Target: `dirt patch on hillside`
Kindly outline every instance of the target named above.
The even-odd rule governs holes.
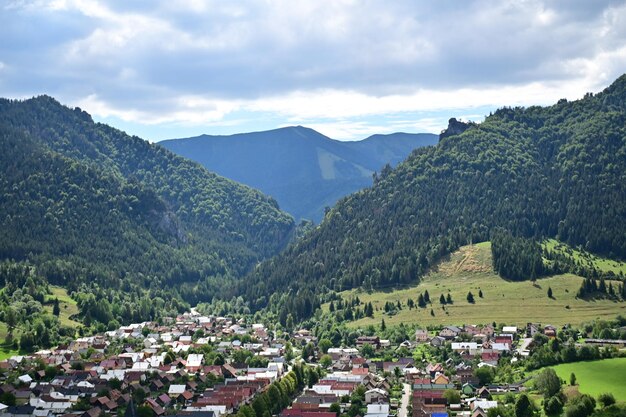
[[[475,273],[486,272],[491,272],[492,268],[490,260],[490,252],[488,248],[481,248],[474,246],[464,246],[454,253],[452,255],[450,260],[441,264],[439,267],[439,271],[449,276],[463,272]]]

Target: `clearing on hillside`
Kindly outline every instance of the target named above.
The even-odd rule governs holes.
[[[569,381],[571,373],[575,373],[579,391],[597,397],[599,394],[608,392],[613,394],[616,400],[626,402],[626,358],[615,358],[610,359],[562,364],[553,367],[558,376],[565,381]]]
[[[52,302],[56,297],[59,301],[60,311],[59,318],[61,325],[71,327],[78,327],[82,324],[70,318],[71,317],[77,315],[79,312],[76,301],[72,299],[64,288],[54,286],[50,286],[51,293],[53,294],[46,297],[46,304],[44,307],[48,313],[52,314],[53,308]]]
[[[416,323],[421,326],[475,323],[481,324],[494,322],[521,325],[531,322],[556,325],[571,324],[577,325],[597,318],[612,319],[619,314],[626,315],[626,302],[604,299],[584,301],[575,297],[583,279],[577,275],[567,274],[540,279],[534,284],[530,281],[515,282],[505,280],[493,272],[490,241],[474,245],[464,246],[451,255],[417,285],[404,289],[368,293],[362,290],[351,290],[340,293],[345,300],[357,295],[362,303],[371,302],[374,308],[374,317],[361,319],[347,324],[352,327],[364,327],[370,325],[379,325],[384,317],[387,325],[407,324]],[[407,301],[410,297],[416,304],[420,293],[429,292],[431,303],[425,308],[408,308]],[[384,313],[385,302],[401,301],[402,309],[392,316]],[[452,296],[453,304],[440,305],[440,295],[448,296]],[[466,298],[471,290],[476,303],[470,305]],[[547,296],[548,287],[552,289],[553,299]],[[479,297],[479,291],[483,292],[483,298]]]

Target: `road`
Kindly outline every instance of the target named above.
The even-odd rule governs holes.
[[[398,410],[398,417],[409,417],[411,416],[407,416],[407,408],[409,404],[409,402],[411,398],[411,386],[408,384],[404,383],[403,386],[403,393],[400,404]]]

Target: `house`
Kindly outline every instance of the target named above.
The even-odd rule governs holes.
[[[474,395],[475,389],[475,388],[472,384],[468,383],[464,383],[462,386],[461,390],[461,394],[469,397],[470,396]]]
[[[202,354],[189,354],[187,358],[187,362],[185,367],[188,372],[195,373],[199,370],[201,369],[204,355]]]
[[[435,336],[430,340],[430,344],[435,347],[440,347],[444,345],[446,341],[447,340],[443,337],[439,336]]]
[[[384,403],[388,402],[389,396],[388,398],[388,393],[384,390],[379,388],[375,388],[369,390],[365,392],[365,400],[366,404],[380,403]]]
[[[445,338],[443,339],[450,340],[456,338],[462,331],[461,329],[455,326],[447,326],[439,332],[439,336]]]
[[[532,323],[528,322],[526,326],[526,337],[531,338],[537,333],[540,333],[541,326],[540,324]]]
[[[556,338],[557,334],[557,328],[551,325],[546,325],[543,331],[544,335],[550,338]]]
[[[476,394],[477,398],[483,399],[487,399],[491,398],[491,394],[488,388],[484,387],[481,387],[477,392]],[[482,408],[485,410],[488,410],[484,408]]]
[[[417,343],[425,343],[429,341],[431,337],[430,336],[427,330],[421,329],[417,329],[415,332],[415,339]]]
[[[364,417],[388,417],[390,408],[389,404],[368,404],[367,407],[367,412]]]
[[[372,346],[376,349],[380,349],[381,343],[380,338],[376,336],[361,336],[357,338],[356,343],[357,348],[361,348],[362,347],[366,344],[368,344]]]
[[[502,333],[515,334],[516,334],[518,330],[516,326],[503,326],[502,331]]]
[[[168,390],[168,395],[173,398],[176,398],[186,390],[186,385],[175,384],[171,384]]]

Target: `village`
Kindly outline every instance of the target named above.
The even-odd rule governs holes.
[[[336,417],[342,413],[355,417],[365,410],[364,417],[445,417],[451,415],[466,417],[486,417],[489,409],[499,405],[492,398],[493,393],[516,392],[525,389],[519,384],[496,385],[481,377],[480,368],[488,369],[497,366],[502,357],[513,363],[526,355],[536,333],[555,338],[557,328],[530,324],[523,329],[511,326],[447,326],[436,332],[418,329],[413,340],[407,340],[396,346],[376,336],[362,336],[350,347],[319,347],[317,338],[308,330],[302,328],[290,335],[289,340],[274,337],[265,325],[258,323],[246,325],[244,321],[221,317],[204,316],[193,310],[159,324],[150,322],[133,324],[95,336],[78,338],[67,345],[25,356],[15,356],[0,362],[0,417],[18,417],[32,415],[42,417],[153,416],[172,415],[204,417],[219,417],[235,414],[254,403],[255,398],[278,388],[281,396],[271,404],[268,413],[285,417]],[[405,353],[420,346],[444,352],[437,362],[413,355],[398,356],[393,362],[367,358],[384,349]],[[306,367],[306,377],[296,373]]]

